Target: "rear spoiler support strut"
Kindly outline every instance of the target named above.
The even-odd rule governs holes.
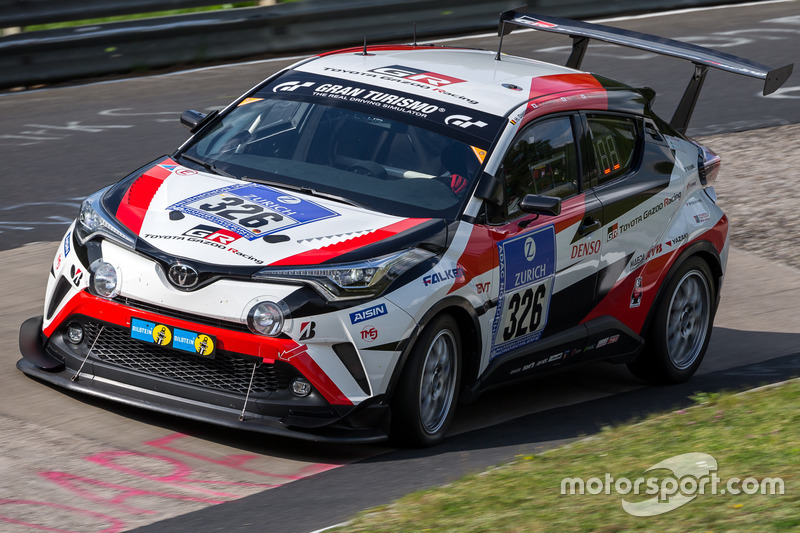
[[[695,71],[687,86],[670,122],[670,125],[682,134],[685,134],[688,123],[692,115],[706,76],[708,70],[707,66],[695,63]]]
[[[573,40],[572,51],[566,64],[568,68],[579,69],[588,46],[591,39],[634,48],[691,61],[695,65],[695,70],[669,125],[681,133],[685,133],[709,67],[764,80],[763,95],[771,94],[783,85],[792,73],[793,63],[773,69],[765,65],[729,54],[692,44],[615,27],[556,17],[530,14],[514,10],[501,12],[499,29],[500,41],[496,59],[500,60],[503,36],[512,32],[516,25],[537,30],[569,35]]]

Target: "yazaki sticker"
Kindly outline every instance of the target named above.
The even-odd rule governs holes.
[[[539,340],[547,321],[555,271],[555,231],[552,225],[502,241],[498,245],[500,273],[499,299],[492,334],[493,343],[491,353],[492,358],[522,346]]]
[[[338,216],[339,214],[323,206],[260,184],[242,184],[218,189],[194,196],[167,207],[167,210],[176,210],[198,217],[226,228],[251,241],[268,234]]]

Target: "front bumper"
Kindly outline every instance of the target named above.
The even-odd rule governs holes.
[[[388,408],[378,396],[355,406],[330,405],[316,392],[305,398],[294,397],[288,390],[287,382],[297,371],[284,361],[268,363],[251,356],[222,352],[213,360],[206,360],[190,354],[183,354],[130,340],[124,328],[81,315],[73,315],[69,321],[82,324],[88,336],[82,353],[66,341],[62,329],[56,329],[48,339],[42,333],[42,317],[35,317],[24,322],[20,329],[20,350],[23,357],[16,365],[25,374],[66,389],[161,413],[232,428],[321,442],[379,442],[387,439]]]

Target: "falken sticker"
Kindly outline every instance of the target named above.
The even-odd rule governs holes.
[[[492,358],[538,340],[547,322],[550,301],[552,293],[556,261],[555,232],[553,225],[500,242],[498,246],[500,273],[499,299],[492,332]]]
[[[68,256],[71,250],[71,231],[66,234],[63,244],[64,256],[64,258]]]
[[[185,199],[166,208],[168,211],[177,210],[217,224],[242,236],[251,241],[272,233],[338,216],[340,214],[323,206],[286,193],[277,189],[257,184],[230,185]]]

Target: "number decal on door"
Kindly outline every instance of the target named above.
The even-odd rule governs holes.
[[[555,271],[555,232],[553,226],[547,227],[503,241],[498,244],[498,252],[500,264],[500,294],[493,329],[492,357],[505,353],[513,349],[538,340],[546,324]]]
[[[544,283],[528,289],[521,293],[518,292],[513,294],[509,301],[510,317],[510,325],[503,330],[503,340],[508,341],[526,334],[530,331],[534,331],[538,330],[541,323],[542,311],[542,300],[547,294],[547,290]],[[519,319],[516,318],[519,311]],[[531,316],[528,322],[528,315]]]

